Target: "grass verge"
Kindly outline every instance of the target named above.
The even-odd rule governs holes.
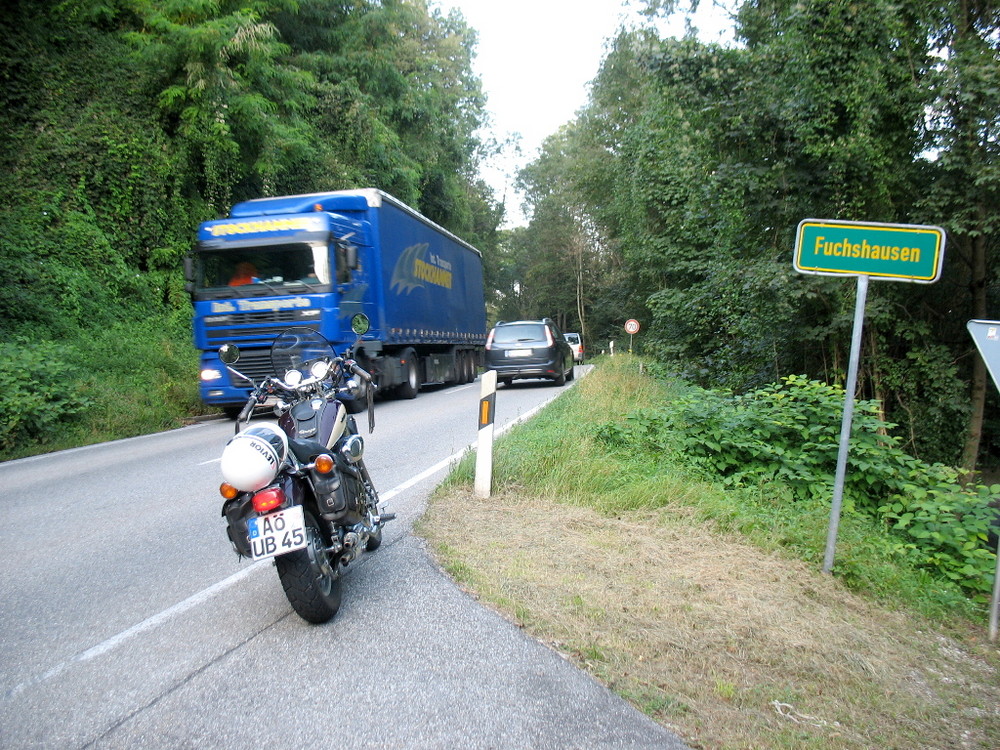
[[[820,558],[827,515],[815,509],[774,511],[761,515],[768,504],[767,487],[738,492],[692,478],[666,454],[657,458],[610,454],[590,437],[598,423],[669,397],[669,389],[641,373],[634,360],[624,357],[605,363],[530,422],[499,441],[495,448],[494,497],[482,500],[472,492],[472,460],[464,461],[432,498],[418,526],[442,565],[459,583],[698,748],[991,748],[1000,747],[1000,651],[986,641],[983,614],[947,587],[881,558],[867,560],[872,530],[849,522],[841,553],[850,560],[848,579],[823,575],[814,560],[801,559],[811,537],[818,541]]]
[[[198,388],[198,353],[190,343],[190,321],[179,313],[172,316],[158,316],[122,321],[79,331],[75,337],[58,344],[25,340],[12,344],[6,353],[13,358],[0,366],[7,383],[6,393],[0,396],[0,461],[7,460],[176,428],[188,423],[192,416],[214,411],[201,403]]]

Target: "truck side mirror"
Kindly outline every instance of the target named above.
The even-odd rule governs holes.
[[[357,246],[348,243],[345,247],[345,260],[346,264],[349,269],[356,270],[359,266]]]

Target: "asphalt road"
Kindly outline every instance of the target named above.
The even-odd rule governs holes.
[[[479,382],[421,394],[416,400],[378,403],[375,434],[367,438],[366,460],[388,508],[399,515],[386,529],[383,546],[354,565],[345,580],[343,606],[331,623],[309,626],[291,611],[271,564],[237,560],[226,539],[220,512],[218,455],[232,431],[232,422],[214,421],[164,433],[0,464],[0,732],[1,748],[333,748],[683,748],[680,741],[559,656],[462,592],[436,567],[411,529],[430,491],[458,455],[476,441]],[[560,390],[526,381],[497,393],[497,427],[526,415]]]

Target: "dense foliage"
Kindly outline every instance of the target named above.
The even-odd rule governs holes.
[[[167,411],[178,418],[197,408],[197,357],[189,341],[189,304],[183,289],[182,264],[200,221],[224,215],[235,201],[262,196],[371,186],[386,190],[489,253],[503,212],[477,174],[485,151],[476,134],[485,121],[484,96],[470,66],[476,37],[458,14],[446,16],[419,0],[12,0],[0,13],[0,30],[6,43],[0,51],[0,217],[0,337],[5,343],[4,371],[9,393],[0,406],[0,451],[22,447],[73,416],[103,424],[118,422],[92,403],[72,396],[87,389],[86,380],[110,382],[121,371],[151,364],[102,354],[96,343],[111,329],[137,353],[154,347],[171,353],[183,370],[182,391]],[[145,424],[119,426],[127,434],[165,426],[162,412]],[[87,361],[87,373],[59,364],[39,374],[39,362]]]
[[[983,405],[996,400],[964,324],[970,319],[996,317],[996,254],[1000,230],[1000,6],[996,2],[805,0],[751,0],[732,4],[739,45],[702,44],[694,37],[662,39],[653,29],[622,30],[613,40],[582,113],[545,143],[541,156],[520,175],[533,213],[524,252],[509,251],[523,310],[566,310],[569,329],[583,329],[594,351],[623,336],[621,324],[634,316],[644,325],[636,345],[699,384],[748,391],[797,372],[831,383],[844,382],[855,292],[852,280],[797,276],[791,263],[796,227],[805,217],[943,226],[949,235],[942,280],[933,285],[876,282],[869,289],[861,378],[862,395],[876,400],[908,451],[925,459],[972,466],[1000,442],[995,413]],[[690,4],[652,0],[647,5],[652,15]],[[987,440],[979,447],[985,413]],[[577,289],[576,305],[564,297]]]
[[[731,487],[766,487],[772,502],[785,505],[785,512],[792,513],[791,502],[812,508],[828,508],[838,455],[843,389],[800,376],[789,376],[779,383],[740,394],[694,388],[656,409],[647,409],[628,415],[624,421],[601,426],[597,436],[608,445],[670,456]],[[916,568],[926,569],[937,577],[954,581],[983,602],[991,591],[996,559],[988,544],[990,525],[996,514],[988,505],[991,487],[962,487],[955,469],[918,460],[899,448],[900,440],[888,434],[889,426],[879,416],[879,403],[865,400],[857,405],[845,478],[843,513],[865,516],[893,534],[887,549]]]
[[[796,225],[808,217],[942,225],[949,232],[943,279],[933,286],[878,282],[869,290],[860,395],[876,401],[894,436],[913,456],[970,468],[1000,453],[998,401],[964,326],[968,319],[995,317],[996,248],[1000,229],[1000,7],[995,0],[748,0],[730,3],[738,44],[727,46],[659,36],[654,27],[621,30],[611,39],[585,109],[546,141],[540,156],[519,175],[532,219],[529,226],[498,233],[503,211],[476,173],[489,148],[478,137],[485,122],[484,95],[470,68],[476,35],[458,14],[445,15],[422,0],[13,0],[0,15],[5,44],[0,53],[0,165],[8,179],[0,183],[0,333],[25,362],[41,361],[55,345],[87,352],[107,329],[135,343],[140,320],[143,347],[151,337],[178,355],[192,382],[178,410],[193,402],[195,356],[180,325],[187,308],[180,268],[199,221],[223,214],[234,201],[266,195],[366,186],[382,187],[484,250],[491,318],[553,316],[565,330],[581,330],[592,353],[623,337],[621,323],[634,316],[644,325],[635,345],[699,385],[749,391],[797,373],[835,385],[844,379],[855,289],[848,280],[797,276],[790,261]],[[675,0],[645,0],[650,19],[697,4]],[[31,386],[27,368],[11,368],[21,390]],[[27,425],[31,417],[5,413],[5,424]]]

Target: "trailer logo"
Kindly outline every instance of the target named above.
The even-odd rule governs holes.
[[[390,288],[398,294],[408,294],[414,289],[430,284],[448,289],[452,289],[453,275],[451,263],[436,254],[429,251],[429,243],[421,243],[405,248],[394,268]]]

